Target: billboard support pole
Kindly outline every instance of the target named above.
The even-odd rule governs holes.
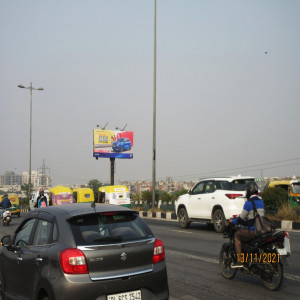
[[[114,176],[115,162],[115,158],[110,158],[111,168],[111,179],[110,184],[113,185],[114,185]]]

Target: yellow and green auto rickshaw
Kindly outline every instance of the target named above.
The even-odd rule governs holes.
[[[298,207],[300,204],[300,181],[298,180],[279,180],[277,181],[271,181],[268,186],[271,187],[278,187],[282,188],[286,190],[288,194],[289,204],[290,202],[291,207]]]
[[[8,197],[12,204],[13,208],[11,208],[11,212],[12,216],[13,214],[18,216],[19,218],[20,216],[20,203],[18,195],[15,193],[7,193]]]
[[[49,205],[56,205],[69,204],[74,203],[73,191],[69,188],[64,186],[58,186],[50,188],[49,193]]]
[[[77,189],[73,189],[73,193],[74,199],[76,203],[90,203],[94,202],[94,193],[92,189],[90,188],[75,188]]]

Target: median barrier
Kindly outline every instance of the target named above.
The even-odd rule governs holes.
[[[155,218],[159,219],[172,220],[177,220],[177,217],[175,212],[153,212],[139,211],[139,216],[142,217]],[[284,220],[280,221],[273,221],[277,229],[288,230],[300,230],[300,222],[289,221],[287,220]]]

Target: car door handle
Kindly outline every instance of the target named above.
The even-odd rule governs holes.
[[[212,199],[215,199],[215,197],[212,197]]]
[[[36,257],[36,262],[42,262],[44,260],[40,257],[38,257],[37,259]]]
[[[201,200],[201,198],[196,198],[199,200]]]
[[[22,257],[17,257],[17,260],[22,261]]]

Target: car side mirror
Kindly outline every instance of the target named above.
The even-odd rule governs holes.
[[[190,195],[192,194],[192,190],[190,188],[188,191],[189,196]]]
[[[11,245],[11,236],[8,235],[1,238],[1,245],[4,247],[10,247]]]

